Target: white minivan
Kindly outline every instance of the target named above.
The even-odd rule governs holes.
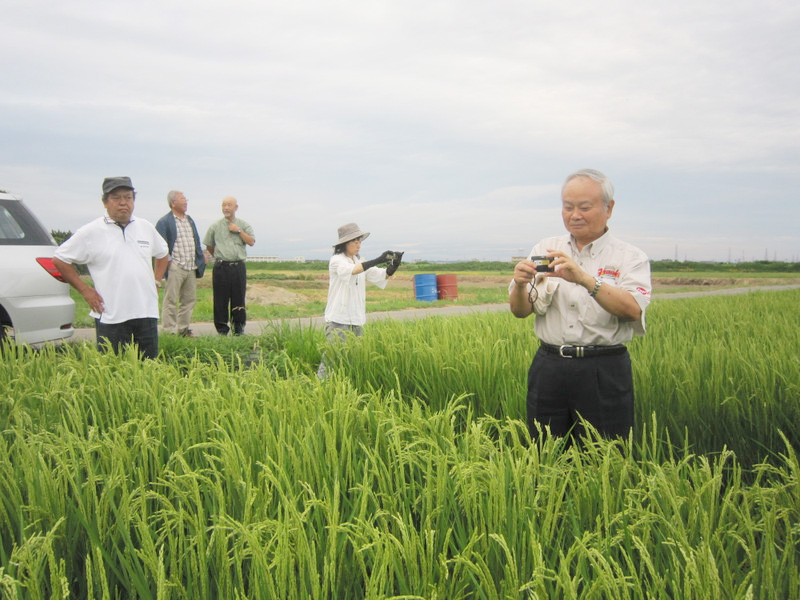
[[[32,213],[19,196],[0,192],[0,344],[6,337],[18,344],[40,345],[46,342],[62,340],[72,336],[75,305],[69,294],[69,285],[65,283],[52,261],[53,254],[57,246],[49,232]]]

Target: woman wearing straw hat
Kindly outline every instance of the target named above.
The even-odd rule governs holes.
[[[371,233],[360,230],[356,223],[348,223],[338,228],[338,240],[334,246],[334,253],[329,262],[329,287],[324,317],[326,336],[329,341],[344,339],[348,332],[360,337],[366,318],[366,297],[365,286],[368,281],[383,289],[387,286],[388,279],[400,265],[403,253],[399,252],[386,251],[377,258],[362,262],[359,255],[362,241],[368,237]],[[324,357],[317,375],[325,378],[326,372]],[[384,270],[377,265],[389,265]]]

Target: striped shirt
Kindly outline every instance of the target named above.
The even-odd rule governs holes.
[[[196,269],[195,256],[195,243],[192,228],[188,219],[175,216],[175,220],[177,231],[176,238],[172,253],[172,261],[185,270],[192,271]]]

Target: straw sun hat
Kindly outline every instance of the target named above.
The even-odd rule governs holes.
[[[356,223],[349,223],[339,227],[338,230],[339,239],[333,246],[337,246],[348,242],[358,238],[365,239],[370,235],[370,232],[365,232],[360,230]]]

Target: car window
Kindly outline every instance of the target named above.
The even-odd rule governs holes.
[[[0,245],[53,245],[49,234],[38,221],[21,202],[14,200],[0,200]]]
[[[4,239],[21,239],[25,237],[24,232],[17,222],[4,206],[0,210],[0,236]]]

